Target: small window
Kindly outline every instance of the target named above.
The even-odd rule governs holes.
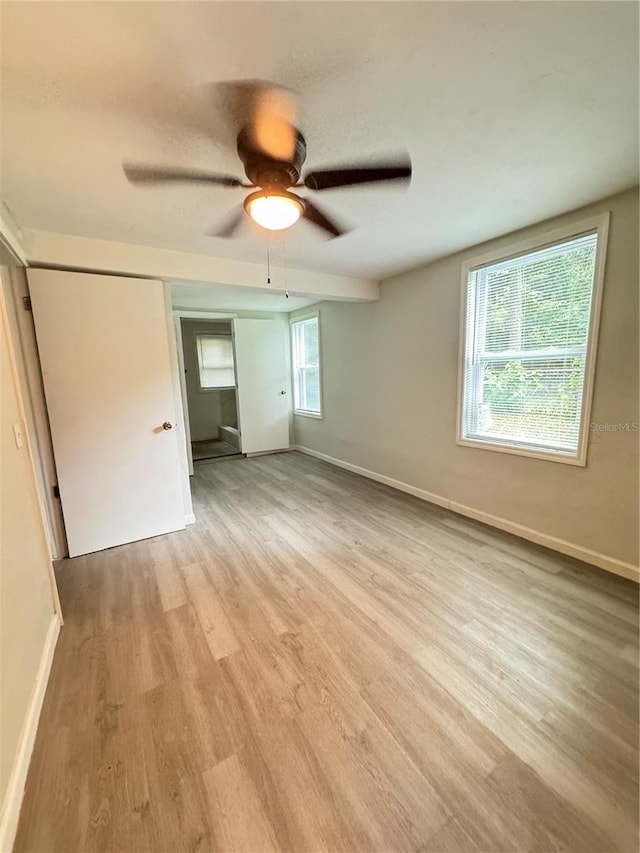
[[[601,222],[586,232],[510,256],[506,254],[489,262],[465,266],[463,305],[465,309],[458,436],[459,443],[584,464],[600,300],[599,253],[603,253],[607,222]]]
[[[320,417],[322,412],[321,401],[321,384],[319,338],[319,323],[318,316],[307,318],[291,322],[293,371],[294,377],[294,397],[295,409],[297,413]]]
[[[234,387],[235,383],[233,348],[231,337],[222,335],[196,334],[196,341],[199,377],[199,386],[201,390],[205,390]]]

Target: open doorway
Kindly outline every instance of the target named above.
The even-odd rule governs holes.
[[[180,323],[184,361],[185,385],[191,436],[191,446],[193,462],[217,459],[241,454],[234,353],[231,320],[182,319]]]
[[[189,474],[194,475],[194,463],[200,459],[227,460],[233,454],[248,456],[285,450],[290,447],[290,379],[288,355],[288,324],[286,315],[273,313],[259,318],[220,313],[213,310],[174,308],[173,313],[180,377],[184,431]]]

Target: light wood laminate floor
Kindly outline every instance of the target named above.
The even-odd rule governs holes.
[[[308,851],[577,851],[636,851],[638,786],[637,587],[631,582],[559,556],[295,452],[199,467],[193,485],[198,522],[188,530],[64,562],[58,574],[66,622],[58,643],[29,776],[15,850],[20,851]]]
[[[234,455],[241,455],[240,450],[227,442],[219,439],[214,439],[210,440],[196,441],[191,443],[193,461],[207,460]]]

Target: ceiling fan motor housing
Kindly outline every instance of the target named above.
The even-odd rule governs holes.
[[[246,127],[239,134],[237,138],[237,152],[244,166],[245,172],[248,178],[254,185],[263,189],[285,189],[294,185],[299,181],[302,166],[306,158],[306,143],[302,134],[296,129],[294,151],[292,159],[285,161],[271,158],[256,146],[250,128]]]

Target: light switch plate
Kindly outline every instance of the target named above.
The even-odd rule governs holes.
[[[19,450],[24,444],[24,434],[21,423],[14,423],[13,428],[16,446]]]

